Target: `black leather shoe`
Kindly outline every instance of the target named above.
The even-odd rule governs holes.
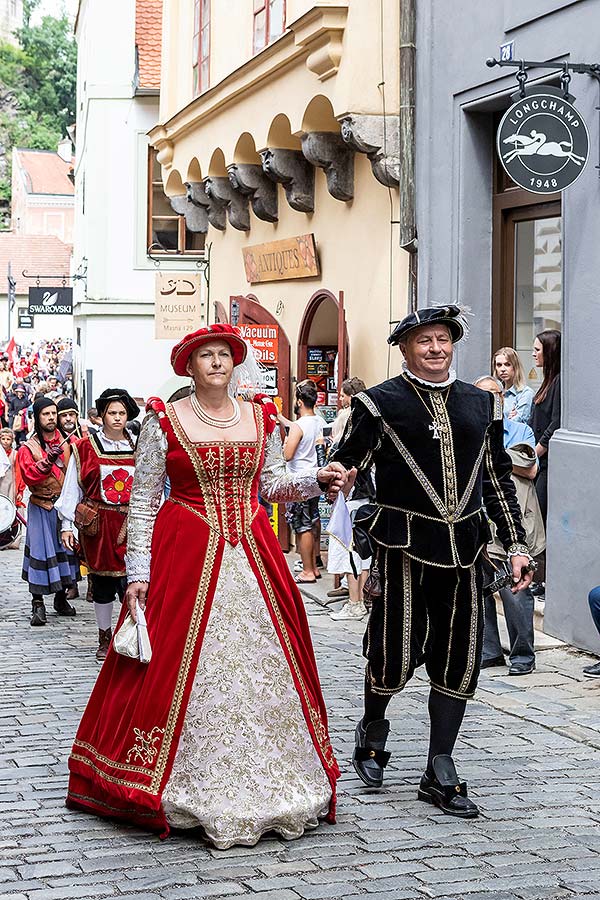
[[[508,675],[515,676],[525,675],[530,674],[536,669],[535,662],[529,664],[517,663],[511,665],[508,671]]]
[[[367,726],[363,726],[362,719],[357,725],[355,733],[356,743],[352,759],[353,767],[366,786],[373,788],[381,788],[383,781],[383,774],[391,754],[384,749],[389,732],[390,724],[388,720],[383,719],[370,722]]]
[[[480,668],[482,669],[487,668],[498,667],[507,665],[503,656],[499,656],[486,660],[482,660]]]
[[[418,792],[418,799],[425,802],[432,803],[448,815],[463,818],[474,818],[479,816],[479,808],[467,797],[467,783],[459,781],[454,763],[450,755],[438,755],[432,759],[433,775],[423,774]]]
[[[66,599],[65,591],[60,591],[55,595],[54,602],[54,608],[58,616],[67,616],[71,617],[76,615],[76,609],[71,605],[70,605]]]
[[[600,662],[583,668],[583,673],[584,677],[593,678],[600,678]]]
[[[47,621],[45,605],[43,600],[32,600],[32,615],[30,621],[30,626],[42,626],[47,624]]]

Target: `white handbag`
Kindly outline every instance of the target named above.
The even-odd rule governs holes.
[[[113,640],[113,648],[118,654],[141,660],[142,663],[149,663],[152,656],[152,651],[148,635],[144,610],[136,603],[137,624],[133,619],[130,612],[128,612],[121,626],[115,634]]]

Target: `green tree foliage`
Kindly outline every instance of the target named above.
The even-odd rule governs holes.
[[[20,47],[0,42],[0,205],[10,201],[10,160],[13,147],[18,146],[36,149],[56,149],[57,143],[66,133],[67,127],[75,122],[76,90],[76,46],[69,21],[65,15],[59,18],[45,16],[39,25],[30,25],[30,17],[40,0],[24,0],[24,26],[17,33]]]

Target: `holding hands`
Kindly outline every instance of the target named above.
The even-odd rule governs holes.
[[[328,500],[333,501],[336,497],[340,490],[344,489],[348,480],[348,473],[344,467],[339,463],[335,462],[331,462],[317,471],[317,479],[320,484],[325,486],[325,492]]]

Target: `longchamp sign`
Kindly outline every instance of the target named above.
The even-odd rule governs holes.
[[[320,272],[314,236],[313,234],[305,234],[287,239],[256,245],[242,249],[246,276],[248,283],[252,284],[264,282],[295,279],[318,276]]]
[[[549,194],[561,191],[573,184],[582,173],[589,155],[589,135],[585,121],[577,109],[563,96],[563,92],[551,86],[545,86],[530,91],[507,110],[500,123],[497,134],[497,152],[503,167],[513,181],[530,192],[541,194]]]
[[[72,314],[73,310],[73,289],[70,287],[50,287],[46,288],[38,287],[29,287],[29,297],[28,314],[32,316],[36,314],[55,315]]]

